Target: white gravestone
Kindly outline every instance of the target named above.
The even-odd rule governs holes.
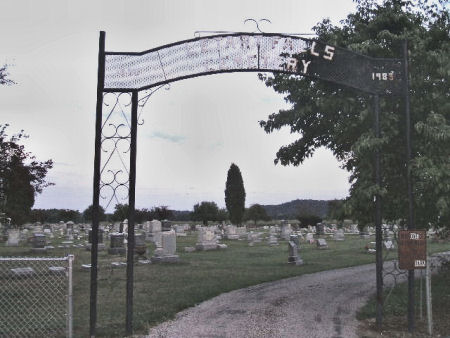
[[[203,251],[210,250],[214,250],[218,249],[218,242],[214,233],[214,232],[208,229],[203,229],[199,231],[198,237],[198,241],[196,244],[196,250]]]
[[[20,237],[20,231],[18,230],[9,230],[8,233],[8,237],[7,246],[17,246],[19,245]]]
[[[176,252],[176,236],[175,231],[172,230],[161,233],[161,248],[157,248],[154,253],[154,255],[151,259],[152,262],[157,263],[174,263],[179,261],[179,256],[175,254]]]

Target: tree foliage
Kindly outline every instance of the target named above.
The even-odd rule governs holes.
[[[82,214],[78,210],[66,209],[32,209],[30,215],[29,219],[27,219],[27,222],[53,223],[57,223],[61,221],[65,222],[72,221],[76,223],[83,221]]]
[[[217,221],[219,217],[219,209],[216,203],[214,202],[210,202],[205,201],[201,202],[194,205],[192,215],[191,213],[192,220],[197,221],[202,221],[204,225],[208,225],[208,221]]]
[[[88,222],[92,221],[93,217],[93,205],[91,205],[86,209],[84,210],[82,216],[84,221]],[[101,206],[99,206],[99,221],[105,221],[106,219],[105,209]]]
[[[268,216],[266,211],[262,205],[258,204],[252,204],[245,212],[245,219],[247,220],[251,220],[256,224],[258,220],[266,221],[270,220],[270,217]]]
[[[297,218],[300,222],[301,223],[301,227],[308,227],[309,225],[313,226],[313,227],[317,225],[317,223],[321,222],[322,220],[319,216],[315,215],[308,214],[304,213],[299,213],[297,216]]]
[[[449,224],[450,206],[450,94],[448,81],[450,72],[449,12],[443,3],[423,1],[416,3],[400,0],[385,1],[381,4],[374,0],[357,0],[357,9],[336,27],[327,19],[317,24],[314,29],[320,40],[373,57],[402,58],[402,41],[407,38],[409,45],[409,60],[413,159],[411,163],[414,185],[416,226]],[[379,192],[383,201],[383,216],[388,222],[406,218],[408,202],[406,190],[406,159],[404,103],[401,97],[381,97],[380,104],[381,139],[377,140],[373,132],[373,98],[369,95],[331,83],[313,80],[299,76],[278,74],[273,76],[259,75],[267,86],[284,95],[291,107],[270,115],[267,120],[259,122],[266,132],[270,133],[285,126],[300,136],[296,141],[280,148],[276,155],[275,163],[298,165],[311,156],[318,147],[329,148],[340,162],[342,167],[350,172],[350,196],[346,202],[347,209],[361,223],[368,223],[373,219],[374,195]],[[379,189],[374,182],[374,151],[378,149],[381,155],[382,184]]]
[[[7,70],[8,66],[9,65],[4,64],[3,66],[0,66],[0,85],[11,85],[16,83],[12,80],[8,78],[9,74]]]
[[[229,213],[230,220],[233,224],[240,225],[243,219],[245,210],[245,199],[246,195],[243,181],[242,177],[241,172],[238,166],[232,163],[228,171],[227,176],[225,194],[225,201],[226,207]]]
[[[3,195],[3,201],[0,206],[6,215],[12,219],[12,224],[21,225],[29,219],[32,206],[34,205],[36,193],[41,193],[44,188],[53,184],[46,181],[47,172],[54,166],[52,160],[48,160],[44,162],[39,162],[30,152],[26,152],[24,146],[19,143],[28,136],[22,131],[9,137],[7,133],[8,124],[0,125],[0,195]]]

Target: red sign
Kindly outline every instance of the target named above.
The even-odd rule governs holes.
[[[426,239],[426,230],[399,230],[398,252],[399,268],[404,270],[425,269],[427,260]]]

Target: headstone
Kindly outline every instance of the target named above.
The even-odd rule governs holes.
[[[315,242],[313,233],[307,233],[305,239],[308,243],[313,244]]]
[[[143,227],[146,228],[147,232],[146,240],[155,243],[160,241],[160,237],[162,226],[160,221],[158,220],[152,220],[152,221],[145,223],[147,224]]]
[[[270,232],[268,242],[269,246],[276,246],[278,245],[278,241],[276,236],[275,233]]]
[[[50,265],[49,270],[52,274],[58,275],[65,274],[66,270],[66,268],[61,266],[51,266]]]
[[[102,229],[98,229],[98,250],[103,250],[105,249],[105,245],[103,242],[103,236],[104,230]],[[88,243],[86,246],[86,250],[90,251],[92,246],[92,229],[89,229],[88,234]]]
[[[167,220],[162,220],[161,223],[161,230],[164,231],[168,231],[172,230],[172,222]]]
[[[320,249],[327,249],[328,247],[328,245],[325,239],[321,238],[320,238],[318,239],[317,240],[317,248]]]
[[[228,225],[225,229],[225,238],[231,240],[239,239],[239,233],[238,235],[236,226],[232,225]]]
[[[283,224],[281,228],[281,238],[285,240],[289,240],[289,238],[292,233],[292,229],[290,224]]]
[[[301,265],[303,264],[303,260],[300,257],[298,253],[298,248],[297,244],[293,241],[289,241],[288,244],[288,249],[289,253],[288,262],[290,264]]]
[[[200,229],[198,236],[198,240],[196,244],[196,250],[203,251],[211,250],[215,250],[218,249],[217,244],[218,246],[218,242],[214,233],[214,232],[208,229],[202,229],[201,231]]]
[[[179,256],[175,254],[176,252],[176,235],[174,231],[170,230],[171,231],[166,231],[162,233],[161,242],[161,248],[157,248],[154,252],[154,256],[151,259],[152,262],[157,263],[173,263],[178,262]]]
[[[32,239],[31,238],[32,246],[32,251],[38,251],[38,252],[42,251],[46,251],[46,247],[45,249],[46,243],[46,238],[44,234],[40,233],[34,233]]]
[[[324,235],[324,224],[320,223],[317,223],[316,226],[316,234],[320,236],[320,235]]]
[[[13,275],[22,277],[29,276],[33,276],[35,273],[34,269],[31,267],[23,267],[19,268],[16,268],[10,269]]]
[[[289,240],[293,242],[297,245],[298,248],[300,244],[299,242],[299,238],[298,235],[292,234],[291,233]]]
[[[122,255],[126,253],[126,250],[124,246],[124,234],[122,233],[111,233],[110,236],[110,246],[108,249],[108,253],[111,254],[118,254]]]
[[[119,232],[124,233],[128,233],[128,219],[123,220],[120,224],[119,231]]]
[[[145,259],[147,259],[147,247],[145,243],[145,234],[143,233],[138,233],[140,234],[135,234],[135,237],[134,250],[136,254],[136,260]]]
[[[190,253],[195,251],[195,248],[193,247],[185,247],[184,250],[185,252]]]
[[[184,237],[188,235],[185,233],[185,229],[184,226],[178,225],[174,225],[174,228],[177,236],[180,237]]]
[[[345,240],[345,237],[343,229],[338,229],[334,234],[334,240],[338,241],[342,241]]]
[[[8,230],[8,240],[6,245],[9,246],[18,246],[19,244],[20,236],[20,232],[19,230],[11,229],[12,230]]]

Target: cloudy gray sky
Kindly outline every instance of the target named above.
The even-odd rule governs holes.
[[[254,25],[243,23],[246,18],[268,18],[273,24],[261,24],[265,32],[310,32],[313,25],[327,16],[336,24],[356,7],[351,0],[217,1],[135,1],[1,0],[2,18],[0,22],[0,63],[10,63],[10,75],[18,84],[0,87],[0,123],[10,123],[9,133],[23,129],[31,136],[24,145],[41,160],[53,159],[55,164],[48,177],[54,184],[36,198],[35,208],[68,208],[82,210],[92,203],[92,185],[98,41],[99,31],[106,30],[106,51],[141,51],[176,41],[193,38],[196,30],[255,31]],[[233,161],[241,168],[247,195],[246,203],[276,204],[298,198],[325,199],[345,197],[348,193],[348,174],[341,169],[329,151],[322,149],[299,167],[282,167],[273,163],[277,149],[298,137],[284,130],[267,135],[259,126],[258,121],[286,106],[283,98],[258,80],[256,73],[237,73],[207,76],[173,83],[170,90],[161,90],[148,101],[143,114],[145,122],[138,130],[138,148],[136,206],[140,208],[166,204],[175,209],[192,209],[193,204],[205,200],[215,201],[219,206],[224,206],[224,190],[227,170]]]

